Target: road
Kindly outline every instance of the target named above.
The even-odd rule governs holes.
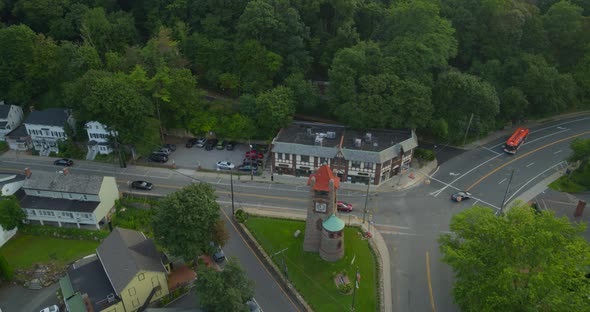
[[[512,169],[514,174],[506,202],[516,197],[538,181],[561,167],[563,161],[570,154],[569,145],[574,138],[590,138],[590,116],[584,116],[548,123],[532,129],[527,141],[515,155],[504,154],[501,148],[504,138],[445,160],[437,172],[430,178],[431,184],[400,192],[371,192],[368,207],[372,218],[383,235],[390,250],[394,306],[394,311],[454,311],[458,308],[453,304],[451,294],[453,275],[449,267],[441,262],[437,242],[438,235],[449,231],[449,222],[453,215],[475,204],[488,206],[498,210],[502,204]],[[114,165],[79,161],[70,171],[79,173],[115,176],[121,190],[129,190],[128,182],[134,180],[147,180],[156,184],[152,193],[164,195],[174,191],[191,182],[202,181],[210,183],[216,188],[219,202],[224,205],[231,203],[228,175],[194,175],[194,171],[129,166],[123,170]],[[295,209],[305,209],[307,198],[307,187],[265,183],[235,178],[234,183],[236,207],[253,207],[282,210]],[[51,171],[57,169],[50,159],[15,157],[4,154],[0,160],[0,171],[21,171],[26,167],[36,170]],[[339,190],[338,198],[353,204],[356,210],[349,215],[362,218],[361,209],[365,200],[365,192]],[[476,198],[460,203],[454,203],[449,200],[450,195],[458,190],[469,190]],[[228,253],[237,255],[241,262],[245,251],[229,244]],[[264,310],[279,310],[269,308],[270,303],[258,295]],[[250,270],[250,265],[254,266],[257,260],[252,258],[244,264]],[[264,276],[264,271],[253,271],[252,276]],[[262,282],[276,289],[272,281]]]

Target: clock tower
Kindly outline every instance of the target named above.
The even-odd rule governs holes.
[[[307,183],[310,187],[310,201],[308,206],[303,249],[306,251],[311,251],[318,252],[320,249],[320,245],[322,237],[323,222],[336,213],[336,192],[339,187],[339,178],[334,176],[331,169],[328,165],[323,165],[313,174],[309,178]]]

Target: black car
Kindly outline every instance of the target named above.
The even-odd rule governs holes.
[[[153,184],[149,182],[145,181],[134,181],[131,183],[131,187],[135,189],[146,190],[152,190],[153,186]]]
[[[218,142],[218,140],[216,139],[210,139],[206,141],[205,148],[206,150],[210,150],[214,149]]]
[[[61,159],[59,159],[54,161],[54,165],[65,166],[73,166],[73,164],[74,164],[72,160],[65,158]]]
[[[451,199],[456,202],[460,202],[464,200],[470,199],[472,196],[472,194],[466,191],[461,191],[456,193],[451,196]]]
[[[168,161],[168,157],[164,154],[160,153],[152,153],[149,158],[152,161],[157,162],[164,163]]]
[[[249,165],[253,164],[255,166],[262,167],[263,165],[263,161],[260,159],[252,159],[244,158],[242,164],[245,165]]]
[[[192,138],[188,140],[185,145],[187,148],[191,148],[195,145],[197,144],[198,139],[196,138]]]
[[[258,144],[253,144],[252,147],[252,149],[260,153],[262,153],[266,154],[268,151],[268,145]]]
[[[237,143],[233,141],[229,141],[231,142],[228,142],[226,146],[226,150],[234,150],[235,146]]]
[[[170,151],[174,152],[172,151],[176,151],[177,148],[175,144],[166,144],[162,147],[168,148]]]

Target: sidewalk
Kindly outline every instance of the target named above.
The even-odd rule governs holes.
[[[526,203],[531,201],[540,194],[544,192],[548,187],[548,185],[560,177],[565,174],[565,170],[561,169],[542,180],[541,181],[524,192],[516,198],[509,202],[505,207],[505,212],[507,212],[513,205],[516,201],[520,201]]]
[[[381,310],[387,312],[392,312],[392,291],[390,265],[390,258],[388,249],[382,236],[376,228],[372,227],[371,230],[373,246],[377,254],[380,265],[380,283],[381,287],[380,291],[381,301],[383,305]],[[306,220],[306,211],[301,210],[295,211],[278,211],[270,209],[252,208],[243,208],[246,212],[253,215],[277,218],[300,220]],[[362,227],[364,233],[368,230],[365,224],[364,224],[354,216],[349,220],[348,225],[358,226]]]
[[[521,124],[514,125],[503,130],[500,130],[493,133],[484,138],[467,144],[461,148],[468,150],[474,149],[487,144],[493,141],[497,140],[501,138],[507,137],[513,133],[518,127],[523,127],[530,128],[544,124],[549,122],[562,120],[574,117],[587,115],[590,114],[589,110],[577,112],[564,114],[556,116],[548,117],[536,120],[532,120],[525,123]]]

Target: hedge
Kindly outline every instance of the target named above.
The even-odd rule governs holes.
[[[428,149],[418,148],[417,147],[414,151],[414,157],[425,160],[429,161],[433,161],[435,159],[435,155],[433,151]]]
[[[30,224],[19,227],[18,231],[22,233],[31,235],[52,237],[69,239],[86,240],[90,240],[101,241],[109,235],[109,232],[104,230],[90,230],[74,228],[57,227],[53,226],[31,225]]]

